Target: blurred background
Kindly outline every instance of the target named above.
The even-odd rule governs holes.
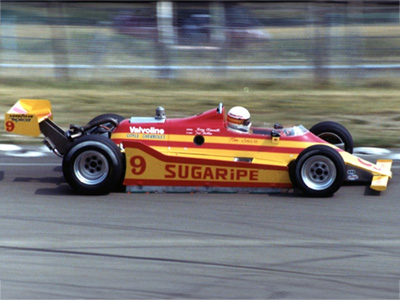
[[[321,85],[339,77],[358,78],[400,75],[400,52],[399,1],[370,1],[355,0],[351,1],[220,1],[206,2],[160,1],[156,2],[116,1],[1,1],[0,75],[18,78],[22,76],[48,77],[68,79],[73,78],[171,78],[209,77],[214,78],[310,78]]]
[[[116,113],[127,117],[153,115],[157,106],[164,105],[168,117],[179,117],[191,115],[216,107],[222,102],[228,108],[237,105],[247,106],[252,115],[253,124],[268,126],[277,121],[285,125],[302,124],[309,128],[317,122],[329,120],[340,122],[350,130],[357,145],[370,146],[400,147],[399,127],[400,121],[400,34],[399,1],[374,0],[244,1],[72,1],[56,1],[2,0],[0,18],[0,110],[5,112],[20,98],[49,99],[52,104],[56,122],[63,127],[68,127],[70,123],[83,124],[101,113]],[[1,131],[0,142],[35,142]]]

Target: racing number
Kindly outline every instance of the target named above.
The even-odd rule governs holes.
[[[141,156],[133,156],[130,160],[130,162],[132,169],[131,169],[133,174],[138,175],[139,175],[143,174],[146,168],[146,163],[145,159]]]
[[[15,126],[14,122],[10,121],[7,121],[5,125],[5,127],[6,131],[11,132],[14,130]]]

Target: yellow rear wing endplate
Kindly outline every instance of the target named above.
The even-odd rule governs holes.
[[[14,105],[5,115],[4,123],[6,131],[13,134],[17,134],[31,136],[39,136],[40,132],[39,123],[47,119],[52,119],[53,116],[50,101],[46,100],[36,99],[22,99],[15,103]]]

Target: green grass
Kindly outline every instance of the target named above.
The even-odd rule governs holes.
[[[400,126],[399,83],[393,79],[383,79],[353,83],[351,88],[344,82],[335,82],[325,87],[315,87],[311,81],[301,80],[284,81],[266,80],[247,81],[243,80],[225,81],[200,80],[196,81],[162,80],[135,80],[100,82],[79,81],[61,82],[45,80],[7,80],[3,79],[0,84],[1,110],[4,114],[19,98],[37,98],[50,100],[53,106],[54,120],[64,128],[68,128],[69,124],[85,124],[94,117],[103,113],[117,113],[126,117],[135,116],[152,116],[157,106],[163,106],[166,110],[167,117],[182,117],[196,114],[215,107],[222,101],[227,109],[238,104],[248,108],[252,115],[253,125],[270,126],[276,122],[286,125],[304,124],[308,128],[318,122],[328,120],[338,121],[348,128],[354,138],[356,146],[369,146],[400,147],[399,130]],[[42,139],[9,136],[2,130],[0,137],[1,142],[33,143]]]

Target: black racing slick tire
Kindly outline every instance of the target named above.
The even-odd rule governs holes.
[[[108,114],[103,114],[95,117],[87,123],[89,124],[94,123],[102,119],[112,118],[116,120],[119,124],[122,120],[126,119],[122,116],[117,114],[113,114],[112,113]]]
[[[343,184],[345,177],[345,164],[339,153],[334,149],[328,146],[322,145],[314,145],[302,151],[294,163],[290,165],[291,171],[291,177],[293,186],[299,188],[305,196],[314,197],[328,197],[333,195]]]
[[[326,121],[315,124],[309,131],[315,135],[319,137],[327,142],[332,144],[350,153],[353,153],[354,144],[353,139],[349,131],[342,125],[338,123],[331,121]]]
[[[88,125],[97,123],[97,122],[102,120],[111,118],[117,121],[118,124],[125,119],[123,116],[116,114],[103,114],[98,116],[97,116],[88,122]],[[111,132],[115,129],[115,125],[113,123],[109,122],[105,122],[102,127],[97,127],[91,130],[89,134],[102,134],[107,133],[111,134]]]
[[[122,185],[123,178],[125,171],[125,159],[123,154],[116,144],[111,140],[104,136],[100,135],[87,135],[76,139],[67,152],[63,159],[62,167],[64,176],[66,180],[75,191],[80,194],[91,195],[98,195],[107,194],[118,188]]]

